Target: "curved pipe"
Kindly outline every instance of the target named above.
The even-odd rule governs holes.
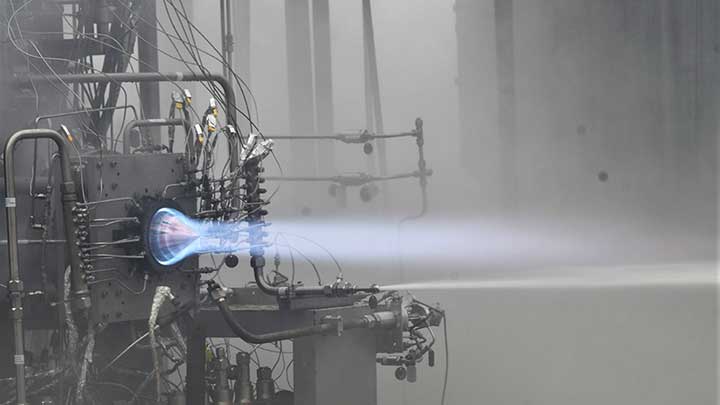
[[[300,296],[317,296],[336,297],[347,296],[359,293],[376,294],[380,292],[380,287],[374,284],[368,287],[361,287],[349,284],[337,283],[318,286],[287,286],[277,287],[269,285],[265,279],[264,274],[264,257],[261,256],[251,257],[251,267],[252,267],[256,284],[263,293],[281,298],[290,298]]]
[[[237,114],[236,99],[232,84],[223,76],[217,73],[173,72],[164,73],[158,72],[126,72],[122,73],[67,74],[50,76],[34,75],[28,75],[17,77],[19,84],[28,85],[32,82],[51,81],[61,81],[65,83],[132,83],[155,82],[214,82],[222,87],[225,97],[225,110],[229,122],[237,128]],[[231,172],[235,171],[239,164],[238,151],[230,145],[230,168]]]
[[[73,221],[73,210],[76,200],[75,186],[72,177],[65,139],[56,131],[43,129],[31,129],[17,132],[10,136],[4,146],[5,194],[5,203],[7,223],[7,229],[9,272],[8,289],[10,293],[11,307],[10,315],[13,322],[15,344],[16,386],[18,403],[25,403],[26,394],[25,389],[23,324],[23,310],[22,303],[23,287],[19,271],[18,236],[16,210],[16,189],[15,185],[14,154],[16,145],[23,140],[32,139],[48,139],[54,142],[58,147],[61,164],[62,178],[62,200],[66,242],[71,269],[71,286],[73,293],[85,307],[89,306],[89,292],[80,268],[80,259],[78,247],[72,242],[75,238],[72,225]]]
[[[123,153],[126,154],[130,152],[129,138],[132,130],[136,128],[147,127],[177,126],[184,126],[187,135],[189,134],[191,123],[187,120],[183,118],[172,118],[168,119],[162,118],[157,119],[147,119],[130,121],[123,130],[122,138],[123,140]]]
[[[251,267],[253,268],[253,272],[256,284],[260,290],[264,293],[268,295],[275,296],[281,296],[281,292],[279,287],[272,286],[267,283],[265,279],[264,273],[264,269],[265,261],[264,256],[256,255],[258,256],[253,255],[251,258]]]
[[[427,165],[424,154],[424,140],[423,119],[417,118],[415,122],[416,127],[415,131],[416,137],[416,141],[418,152],[418,171],[420,174],[419,179],[419,183],[421,194],[421,208],[419,213],[405,218],[400,221],[400,224],[422,218],[426,215],[428,208],[428,203],[427,186],[428,182],[427,177],[433,173],[427,169]]]

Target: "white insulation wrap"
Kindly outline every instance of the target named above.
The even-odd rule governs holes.
[[[155,327],[162,304],[167,300],[173,300],[173,295],[170,287],[164,286],[157,286],[152,302],[148,324],[151,348],[153,357],[154,371],[156,378],[156,397],[158,400],[161,396],[161,387],[160,383],[162,370],[161,369],[160,360],[157,351],[157,341],[155,333]]]

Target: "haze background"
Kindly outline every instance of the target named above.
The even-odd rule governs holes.
[[[709,0],[514,0],[516,137],[509,155],[499,129],[498,75],[495,2],[487,0],[458,1],[460,16],[476,21],[474,33],[456,32],[456,14],[452,0],[395,0],[373,2],[379,73],[386,132],[408,131],[417,116],[425,120],[427,162],[435,173],[430,182],[430,211],[427,218],[402,231],[392,224],[419,209],[418,185],[410,180],[390,184],[391,209],[383,209],[381,201],[363,205],[351,189],[348,210],[338,210],[327,193],[327,184],[297,188],[284,184],[270,207],[271,219],[298,218],[304,207],[312,207],[312,215],[303,220],[330,219],[361,223],[369,218],[385,221],[398,244],[398,257],[374,260],[371,240],[347,240],[366,255],[360,260],[345,260],[346,276],[354,282],[412,282],[422,280],[476,280],[491,277],[539,277],[567,267],[716,261],[717,186],[718,4]],[[621,288],[598,290],[516,290],[441,292],[423,291],[417,296],[447,308],[452,361],[446,404],[716,404],[717,388],[717,316],[715,287],[702,288]],[[284,0],[264,0],[251,2],[251,87],[258,102],[262,128],[266,134],[289,133]],[[335,130],[364,129],[361,1],[331,1],[331,20]],[[411,228],[457,219],[490,238],[497,230],[497,244],[478,239],[475,258],[449,261],[439,252],[436,260],[414,259]],[[437,368],[420,367],[418,384],[396,382],[389,367],[379,370],[379,404],[439,404],[444,357],[439,342]],[[396,140],[389,145],[390,172],[410,171],[417,166],[414,143]],[[337,145],[334,163],[338,173],[366,171],[366,160],[358,146]],[[215,2],[196,1],[193,6],[197,25],[217,39],[219,25]],[[458,39],[474,53],[464,66],[475,75],[459,76]],[[249,280],[250,273],[236,270],[222,274],[226,284],[240,285]],[[284,166],[290,161],[288,143],[279,141],[276,150]],[[326,280],[336,274],[329,262],[321,262]],[[468,92],[464,111],[459,104],[461,88]]]

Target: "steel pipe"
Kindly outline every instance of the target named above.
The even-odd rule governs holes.
[[[51,76],[35,75],[25,75],[15,77],[19,85],[29,85],[33,82],[49,82],[58,81],[66,83],[136,83],[159,82],[214,82],[222,87],[225,98],[225,110],[228,122],[238,129],[237,120],[237,107],[235,93],[231,82],[221,74],[213,73],[177,72],[126,72],[122,73],[65,74]],[[235,172],[239,165],[239,152],[233,144],[229,142],[230,171]]]
[[[315,325],[259,334],[249,331],[234,317],[225,297],[221,295],[215,298],[215,302],[225,321],[236,336],[248,343],[255,344],[261,344],[309,336],[326,334],[331,332],[340,334],[344,330],[363,328],[370,328],[389,329],[398,326],[397,314],[388,311],[369,314],[355,318],[344,320],[340,318],[331,319]]]
[[[231,83],[224,77],[220,74],[212,73],[207,74],[191,72],[127,72],[123,73],[104,73],[82,74],[64,74],[53,76],[32,75],[20,76],[16,78],[22,85],[40,81],[59,81],[67,83],[134,83],[157,82],[212,82],[216,83],[222,87],[225,97],[225,105],[226,113],[231,124],[237,127],[237,117],[235,93]]]
[[[136,128],[147,127],[177,126],[183,126],[186,131],[186,136],[189,134],[191,123],[187,120],[183,118],[172,118],[168,119],[162,118],[154,119],[134,120],[129,122],[123,130],[122,138],[123,140],[123,153],[128,154],[130,151],[129,138],[132,130]]]
[[[10,136],[4,146],[5,192],[5,206],[6,210],[9,270],[8,288],[11,302],[10,316],[13,321],[15,353],[17,404],[25,404],[26,396],[24,362],[23,313],[22,299],[23,287],[19,269],[18,238],[16,207],[15,165],[14,153],[16,145],[23,140],[34,139],[49,139],[57,145],[61,162],[62,178],[62,194],[63,214],[67,251],[71,269],[71,287],[73,294],[85,307],[89,306],[89,292],[80,268],[80,259],[78,246],[72,242],[75,238],[72,225],[73,221],[73,210],[76,200],[75,186],[72,177],[65,139],[56,131],[43,129],[31,129],[17,132]]]

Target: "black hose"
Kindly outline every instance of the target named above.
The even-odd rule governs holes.
[[[247,343],[256,344],[261,344],[290,339],[307,336],[324,334],[338,329],[335,325],[328,323],[274,332],[263,333],[261,334],[254,333],[248,330],[235,319],[225,299],[219,299],[216,303],[223,317],[230,328],[236,335]]]

